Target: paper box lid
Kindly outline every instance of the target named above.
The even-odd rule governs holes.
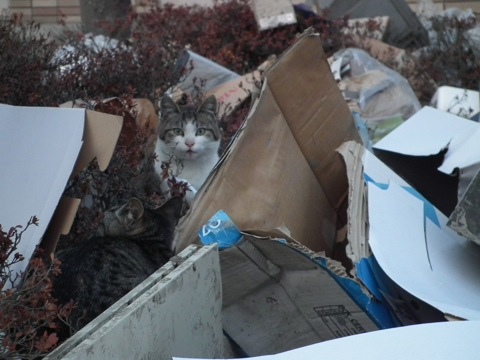
[[[122,126],[122,117],[97,113],[80,109],[51,108],[41,107],[19,107],[0,104],[0,166],[2,173],[0,180],[0,201],[2,205],[0,212],[0,224],[6,229],[18,225],[25,225],[32,215],[39,219],[39,225],[29,228],[23,235],[18,250],[27,260],[16,264],[13,270],[20,271],[24,269],[28,260],[44,235],[50,223],[56,230],[61,231],[63,223],[76,214],[76,210],[69,212],[70,206],[75,206],[75,202],[66,202],[59,213],[60,223],[51,220],[64,191],[65,186],[71,175],[84,168],[93,158],[97,158],[100,168],[105,170],[111,157]],[[50,231],[50,236],[59,236],[54,231]]]

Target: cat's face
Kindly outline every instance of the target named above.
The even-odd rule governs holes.
[[[182,205],[182,200],[178,197],[170,199],[157,209],[153,210],[146,210],[138,198],[133,198],[121,206],[114,207],[106,211],[102,222],[97,230],[96,235],[102,237],[114,237],[118,236],[135,238],[138,235],[148,233],[152,228],[153,221],[157,223],[161,222],[171,230],[174,228],[180,217]]]
[[[137,198],[131,198],[128,202],[121,206],[114,207],[106,211],[102,222],[97,230],[97,236],[132,236],[144,232],[146,227],[143,215],[144,215],[144,209],[142,204]]]
[[[173,155],[178,158],[188,160],[206,156],[214,152],[217,152],[220,144],[220,133],[218,120],[216,115],[217,107],[216,98],[212,95],[203,102],[197,110],[189,107],[179,107],[175,103],[169,96],[163,96],[160,103],[161,121],[159,135],[159,140],[162,146],[162,150],[165,155]]]

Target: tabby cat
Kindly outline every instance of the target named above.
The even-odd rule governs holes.
[[[196,109],[189,106],[178,106],[169,96],[164,95],[160,102],[160,108],[161,118],[159,130],[159,136],[156,146],[157,161],[155,165],[155,171],[161,176],[161,167],[162,161],[169,161],[174,168],[173,175],[188,182],[193,188],[193,192],[199,189],[216,163],[219,159],[220,133],[219,122],[216,114],[217,110],[217,101],[214,95],[209,97]]]
[[[180,216],[182,201],[181,197],[173,197],[157,209],[153,210],[144,208],[141,202],[135,197],[122,206],[114,208],[106,212],[103,222],[99,227],[96,235],[89,239],[59,252],[57,256],[61,261],[61,274],[53,278],[54,293],[60,304],[65,304],[73,298],[77,306],[72,313],[69,321],[74,331],[80,329],[118,300],[154,272],[166,263],[173,254],[171,247],[174,235],[174,229]],[[64,334],[67,338],[70,334]]]

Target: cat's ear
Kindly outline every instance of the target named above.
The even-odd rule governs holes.
[[[182,197],[176,196],[169,199],[161,206],[156,210],[159,213],[168,221],[172,227],[175,227],[177,223],[181,216],[181,212],[183,204]]]
[[[140,200],[136,198],[132,198],[125,204],[121,207],[115,211],[116,216],[120,219],[127,223],[131,223],[143,217],[144,212],[144,208]]]
[[[210,95],[209,97],[205,99],[198,109],[197,112],[202,112],[212,114],[215,116],[217,111],[217,101],[215,96],[214,95]]]
[[[176,113],[180,112],[179,108],[171,97],[167,95],[165,95],[161,98],[160,105],[160,111],[163,116],[168,116],[169,114]]]

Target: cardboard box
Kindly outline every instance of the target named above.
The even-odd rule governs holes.
[[[0,224],[6,229],[18,225],[25,225],[32,215],[39,219],[39,225],[29,228],[23,235],[18,250],[27,259],[14,265],[13,270],[18,272],[24,270],[36,246],[43,240],[42,245],[48,251],[53,251],[60,234],[68,233],[79,203],[78,199],[62,198],[62,194],[69,179],[83,169],[96,157],[100,170],[106,170],[114,149],[123,124],[121,117],[80,109],[28,107],[18,107],[0,104],[0,166],[2,173],[0,180],[0,200],[3,205],[0,211]]]
[[[335,149],[348,139],[359,139],[352,115],[339,90],[332,75],[318,36],[309,31],[290,48],[266,74],[262,90],[244,124],[221,159],[197,194],[189,213],[178,224],[177,249],[181,250],[191,243],[198,242],[197,231],[219,210],[225,210],[241,230],[270,230],[284,226],[290,230],[290,236],[314,251],[325,251],[330,254],[337,238],[337,229],[341,229],[346,223],[348,186],[344,162]]]
[[[340,264],[313,252],[294,242],[280,238],[260,236],[246,233],[236,246],[228,248],[220,252],[223,296],[222,318],[224,331],[245,356],[249,357],[276,353],[315,343],[396,326],[395,322],[388,310],[366,292],[360,283],[353,279],[349,278]]]
[[[480,330],[480,321],[469,321],[467,322],[453,322],[426,324],[398,328],[352,336],[336,340],[328,341],[265,357],[254,357],[250,359],[267,360],[311,360],[339,358],[340,353],[342,359],[371,360],[385,360],[426,359],[447,360],[456,358],[466,360],[473,360],[478,358],[477,335]],[[173,360],[183,360],[174,356]]]

